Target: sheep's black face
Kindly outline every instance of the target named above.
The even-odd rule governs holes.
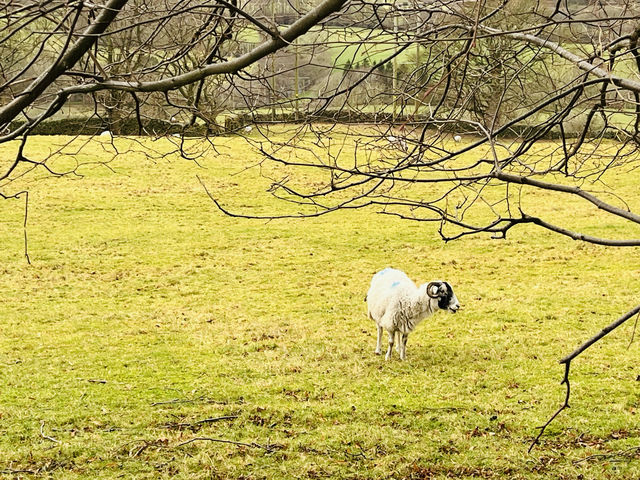
[[[439,297],[438,302],[438,307],[443,310],[450,310],[453,314],[458,310],[460,306],[455,295],[451,286],[448,282],[442,282],[438,294]]]
[[[447,309],[453,293],[451,286],[447,282],[443,282],[440,287],[438,293],[439,297],[438,304],[439,308],[444,310]]]

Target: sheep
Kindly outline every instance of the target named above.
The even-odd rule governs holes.
[[[460,135],[454,135],[453,140],[457,143],[461,142],[462,138]]]
[[[368,309],[368,316],[377,324],[377,341],[375,355],[381,354],[383,328],[388,334],[388,349],[384,360],[390,360],[396,334],[398,338],[397,348],[401,361],[406,359],[406,347],[408,336],[420,322],[440,309],[455,313],[460,307],[458,300],[450,284],[439,280],[423,284],[419,287],[402,271],[391,268],[387,268],[373,275],[370,287],[365,298]]]
[[[386,137],[390,145],[395,148],[399,148],[403,151],[407,151],[408,145],[406,139],[405,139],[401,137],[399,138],[395,136],[391,135],[390,135]]]

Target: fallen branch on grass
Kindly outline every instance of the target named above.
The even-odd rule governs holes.
[[[193,429],[202,427],[202,425],[226,420],[233,420],[238,418],[237,414],[219,417],[208,418],[191,423],[187,422],[181,423],[170,422],[161,426],[164,428],[174,429],[177,428],[191,428]]]
[[[605,454],[594,454],[573,462],[576,465],[583,462],[587,462],[593,460],[622,461],[625,460],[630,461],[637,457],[640,452],[640,447],[633,447],[628,449],[616,452]]]
[[[545,424],[539,427],[540,431],[529,447],[528,452],[530,452],[544,433],[546,429],[561,412],[567,408],[570,408],[569,402],[570,396],[570,383],[569,376],[571,361],[592,345],[627,321],[636,315],[640,316],[640,305],[638,305],[604,328],[598,333],[585,342],[568,355],[561,359],[559,363],[565,365],[565,370],[563,379],[561,384],[566,385],[566,392],[564,402]]]
[[[56,443],[60,443],[60,441],[50,436],[45,435],[43,430],[44,428],[45,422],[43,421],[41,421],[40,428],[40,434],[42,438],[50,441]]]
[[[38,473],[38,472],[34,470],[24,469],[18,469],[14,470],[14,469],[7,468],[7,469],[0,470],[0,474],[6,474],[13,475],[23,473],[31,474],[34,475]]]
[[[182,399],[178,398],[166,401],[162,401],[156,402],[151,403],[151,406],[166,405],[172,404],[195,403],[213,404],[226,405],[229,403],[225,401],[220,401],[208,398],[205,396],[201,396],[196,398],[190,399]],[[234,403],[243,403],[241,401]]]
[[[164,438],[153,440],[142,440],[125,444],[123,447],[132,443],[137,444],[132,448],[128,449],[128,456],[133,458],[141,455],[144,451],[150,447],[165,448],[168,444],[168,439]],[[142,444],[138,444],[139,441]]]
[[[178,444],[174,447],[180,447],[199,441],[206,441],[220,443],[230,444],[238,446],[242,446],[250,448],[256,448],[265,450],[268,452],[272,452],[279,449],[283,448],[283,446],[278,444],[272,444],[262,445],[254,442],[250,443],[241,442],[230,440],[217,438],[205,437],[196,437]]]

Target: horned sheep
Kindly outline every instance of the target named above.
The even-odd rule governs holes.
[[[461,307],[450,284],[444,281],[434,281],[417,286],[404,272],[391,268],[386,268],[373,276],[366,298],[369,317],[377,324],[377,343],[375,353],[381,355],[383,329],[387,331],[389,344],[385,359],[390,360],[393,346],[397,335],[397,349],[401,360],[406,359],[406,347],[408,336],[421,321],[440,310],[447,310],[454,313]]]

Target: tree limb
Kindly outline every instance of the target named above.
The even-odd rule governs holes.
[[[640,215],[634,213],[629,211],[618,208],[603,201],[594,195],[575,186],[558,184],[547,182],[533,178],[507,173],[502,171],[494,172],[494,177],[500,180],[511,183],[517,183],[532,186],[537,188],[576,195],[590,202],[598,208],[636,223],[640,224]]]
[[[94,44],[100,36],[110,25],[127,2],[127,0],[109,0],[93,23],[84,31],[79,40],[64,53],[56,63],[39,75],[23,94],[18,96],[12,101],[0,109],[0,126],[8,124],[12,120],[24,109],[30,105],[60,76],[75,65],[80,59]]]
[[[535,35],[522,33],[506,32],[491,28],[483,27],[485,31],[506,36],[513,39],[522,41],[539,46],[552,51],[564,59],[569,61],[585,72],[610,81],[613,84],[624,89],[636,92],[640,92],[640,82],[619,76],[611,73],[604,69],[593,64],[581,57],[564,48],[557,43],[550,40]]]
[[[531,444],[528,451],[530,452],[544,433],[546,429],[559,414],[565,409],[570,407],[569,403],[570,395],[570,388],[569,373],[571,362],[592,345],[617,328],[631,318],[640,313],[640,305],[638,305],[604,328],[598,333],[586,341],[573,351],[561,359],[559,363],[565,365],[565,370],[564,377],[561,383],[566,385],[566,391],[564,403],[560,407],[543,426],[539,427],[540,431]]]
[[[89,93],[104,90],[118,90],[134,92],[163,92],[174,90],[213,75],[235,73],[286,46],[300,36],[306,33],[323,19],[341,9],[348,0],[324,0],[321,4],[306,14],[279,35],[262,44],[245,54],[231,60],[219,63],[206,65],[183,74],[154,81],[143,82],[125,81],[115,81],[111,80],[102,82],[68,87],[60,90],[59,95],[67,96],[78,93]],[[0,122],[2,119],[2,113],[0,109]]]
[[[524,219],[549,230],[569,237],[573,239],[595,244],[607,246],[622,247],[629,247],[640,246],[640,239],[630,239],[620,240],[596,237],[589,235],[576,232],[570,230],[547,222],[537,217],[533,217],[525,214],[523,217]]]

